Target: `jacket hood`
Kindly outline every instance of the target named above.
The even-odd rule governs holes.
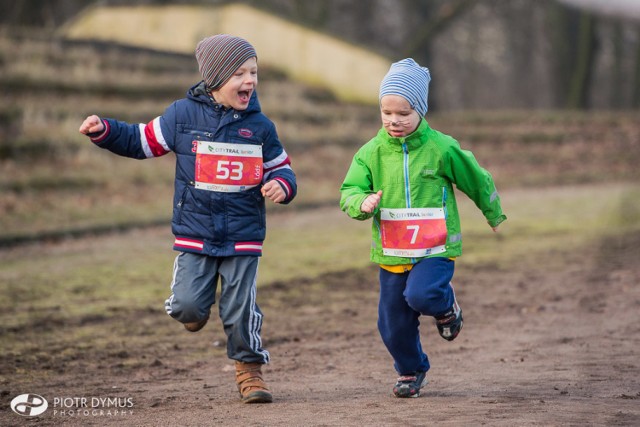
[[[187,92],[187,98],[188,98],[194,101],[199,102],[213,106],[217,105],[214,101],[210,94],[206,90],[206,85],[204,81],[200,81],[200,82],[192,86]],[[247,109],[239,111],[240,113],[245,112],[261,112],[261,107],[257,95],[257,91],[254,90],[251,96]]]

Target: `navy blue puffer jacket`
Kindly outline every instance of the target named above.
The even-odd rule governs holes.
[[[171,152],[176,154],[176,167],[172,227],[175,250],[216,256],[261,255],[266,232],[265,200],[260,190],[266,181],[276,180],[284,190],[287,198],[281,203],[288,203],[295,197],[297,190],[296,178],[290,166],[290,160],[279,139],[274,125],[261,111],[256,92],[253,93],[247,109],[243,111],[228,109],[216,103],[206,92],[202,82],[190,88],[186,97],[171,104],[164,113],[147,124],[132,124],[104,118],[105,131],[98,135],[91,135],[91,140],[100,147],[122,156],[139,159],[158,157]],[[241,179],[242,161],[248,157],[234,157],[255,149],[262,160],[253,158],[251,166],[255,171],[252,184],[235,186],[211,184],[206,181],[214,176],[230,179]],[[206,156],[221,151],[231,156]]]

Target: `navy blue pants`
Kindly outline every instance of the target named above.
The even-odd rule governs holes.
[[[392,273],[381,268],[379,273],[380,287],[380,297],[378,311],[378,327],[382,340],[394,360],[394,366],[399,375],[410,375],[418,371],[427,371],[430,367],[428,358],[422,348],[419,330],[419,315],[438,316],[446,313],[453,305],[455,297],[450,282],[453,275],[455,262],[447,258],[436,257],[426,258],[415,264],[409,272],[401,273]]]

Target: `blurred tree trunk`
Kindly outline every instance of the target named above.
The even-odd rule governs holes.
[[[429,1],[425,1],[420,10],[421,15],[425,17],[426,23],[422,24],[416,30],[414,36],[410,38],[407,45],[401,53],[402,58],[412,57],[418,62],[428,67],[431,60],[432,40],[440,33],[444,31],[460,16],[474,6],[477,0],[457,0],[453,1],[442,1],[434,14],[434,9],[433,2]],[[437,111],[438,107],[438,88],[435,86],[430,88],[429,99],[429,112]]]
[[[556,83],[555,92],[556,106],[562,108],[586,108],[588,100],[595,54],[595,32],[594,19],[592,15],[569,8],[558,3],[552,3],[549,8],[549,18],[552,56],[551,56],[553,76]]]
[[[331,5],[329,2],[310,2],[307,0],[294,0],[296,14],[295,19],[300,21],[309,23],[314,28],[320,28],[325,26],[330,15],[329,12]]]
[[[553,80],[555,83],[553,92],[555,101],[554,100],[555,107],[565,107],[567,98],[569,82],[569,71],[571,68],[571,41],[568,36],[571,11],[566,7],[558,3],[550,3],[548,14],[551,44],[551,53],[550,57]]]
[[[591,84],[596,48],[595,19],[593,15],[585,12],[581,12],[578,34],[577,52],[574,68],[571,78],[571,83],[567,103],[567,108],[578,109],[585,109],[589,107],[589,91]]]
[[[640,107],[640,41],[636,40],[635,65],[634,69],[633,82],[633,88],[631,106],[632,108],[636,109]],[[638,39],[640,39],[640,28],[638,28]]]
[[[422,53],[429,50],[429,45],[432,39],[439,33],[445,30],[459,16],[472,7],[477,0],[457,0],[443,2],[439,7],[433,16],[428,16],[428,21],[417,30],[414,36],[409,42],[403,52],[403,57],[407,57],[416,56],[420,58]],[[432,6],[424,6],[428,13]]]
[[[624,58],[623,54],[624,50],[623,28],[621,22],[616,22],[613,31],[613,62],[611,72],[611,89],[609,105],[613,109],[618,109],[622,108],[624,104],[623,99],[623,67],[622,65]]]

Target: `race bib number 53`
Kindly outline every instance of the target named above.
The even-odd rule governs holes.
[[[195,187],[204,190],[223,192],[236,192],[243,191],[261,184],[263,172],[262,145],[234,144],[204,141],[197,141],[195,172]]]
[[[444,209],[438,208],[423,208],[389,209],[381,208],[381,217],[382,246],[384,255],[402,257],[421,257],[444,252],[447,238],[447,232]]]

